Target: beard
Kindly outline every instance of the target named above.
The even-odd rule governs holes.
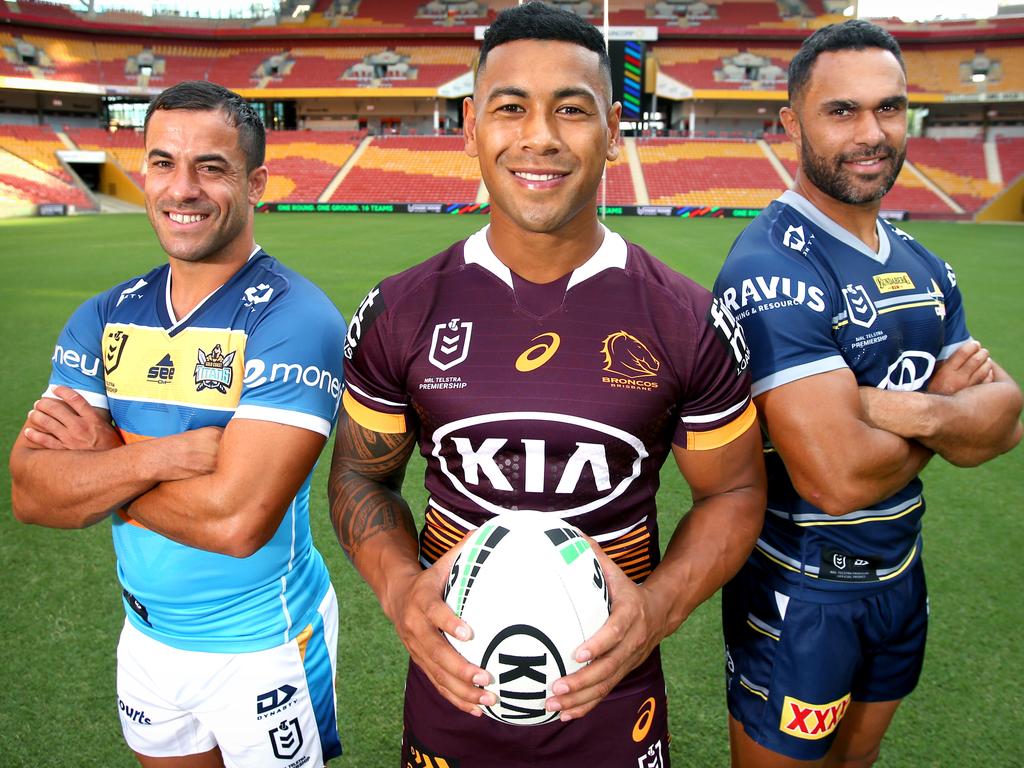
[[[806,132],[801,133],[801,166],[804,173],[815,186],[830,197],[847,204],[856,205],[878,201],[892,188],[902,168],[906,155],[906,145],[899,150],[888,144],[883,144],[864,152],[842,154],[832,158],[817,154],[808,141]],[[875,181],[859,181],[855,175],[844,167],[844,163],[875,157],[882,153],[888,161],[889,168],[880,172]]]

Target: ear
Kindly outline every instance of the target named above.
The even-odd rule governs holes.
[[[478,153],[475,136],[476,130],[476,121],[475,104],[472,97],[466,97],[463,102],[463,118],[464,148],[467,155],[471,157],[477,157]]]
[[[248,201],[251,207],[259,203],[263,196],[268,182],[269,174],[267,167],[262,165],[254,169],[248,174]]]
[[[785,131],[789,138],[799,147],[801,143],[802,133],[799,117],[794,109],[789,106],[781,108],[779,112],[780,120]]]
[[[608,123],[609,141],[609,145],[607,155],[607,160],[611,162],[618,159],[620,152],[620,123],[622,106],[620,102],[614,102],[609,109],[607,119]]]

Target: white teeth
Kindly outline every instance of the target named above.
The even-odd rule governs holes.
[[[192,215],[187,215],[175,213],[168,213],[169,218],[177,223],[187,224],[196,223],[205,219],[208,215],[200,215],[196,214]]]
[[[523,172],[516,172],[516,175],[520,178],[530,181],[546,181],[555,179],[560,177],[560,174],[539,174]]]

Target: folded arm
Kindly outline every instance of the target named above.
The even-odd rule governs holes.
[[[790,382],[760,395],[756,403],[773,445],[783,460],[793,484],[800,496],[828,514],[841,515],[877,503],[903,488],[917,476],[934,453],[919,443],[872,424],[863,411],[859,387],[851,370],[844,368]]]
[[[302,428],[273,422],[235,418],[224,429],[215,469],[212,473],[177,481],[162,483],[132,501],[127,510],[129,515],[149,529],[188,546],[237,557],[247,557],[259,550],[273,535],[303,482],[313,468],[326,440],[322,434]]]
[[[126,445],[111,424],[109,411],[91,406],[80,394],[67,387],[56,387],[56,398],[43,398],[34,405],[12,448],[9,465],[12,482],[12,511],[19,521],[56,528],[83,528],[98,522],[132,499],[162,482],[186,478],[213,471],[221,430],[207,429]]]
[[[859,391],[866,419],[874,426],[904,437],[914,439],[957,466],[976,466],[1012,449],[1021,440],[1022,428],[1020,420],[1022,402],[1021,389],[1000,366],[989,360],[981,370],[989,371],[980,382],[958,388],[942,385],[951,368],[969,366],[970,360],[961,366],[961,359],[967,359],[967,355],[955,355],[939,367],[927,392],[886,391],[865,387]]]

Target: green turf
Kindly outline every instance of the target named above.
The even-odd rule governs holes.
[[[1024,766],[1024,698],[1020,683],[1024,654],[1017,630],[1023,614],[1024,449],[975,470],[957,470],[937,461],[927,471],[926,547],[932,611],[928,657],[922,684],[902,707],[884,745],[880,766]],[[86,531],[60,532],[19,525],[7,512],[0,519],[4,627],[0,663],[8,681],[0,712],[0,766],[134,766],[119,733],[114,689],[115,647],[122,616],[107,523]],[[53,342],[68,314],[85,298],[164,260],[143,216],[106,216],[65,220],[0,221],[0,352],[5,361],[0,430],[5,456],[33,400],[46,384]],[[405,656],[371,595],[339,552],[325,511],[324,468],[319,467],[313,497],[314,536],[326,558],[341,601],[339,657],[339,716],[347,756],[336,765],[365,768],[397,764]],[[257,219],[257,239],[267,250],[322,285],[347,317],[368,289],[383,276],[425,258],[486,223],[482,217],[269,215]],[[964,292],[971,330],[1018,380],[1024,379],[1024,351],[1017,337],[1018,300],[1024,293],[1020,227],[911,222],[904,227],[955,265]],[[672,709],[673,759],[676,766],[727,766],[728,759],[717,599],[700,609],[663,647]],[[609,219],[612,227],[704,284],[709,284],[743,222]],[[666,469],[661,501],[663,528],[668,530],[689,501],[674,469]],[[406,489],[414,508],[423,508],[422,461],[415,459]],[[2,495],[9,511],[9,477],[5,474]]]

